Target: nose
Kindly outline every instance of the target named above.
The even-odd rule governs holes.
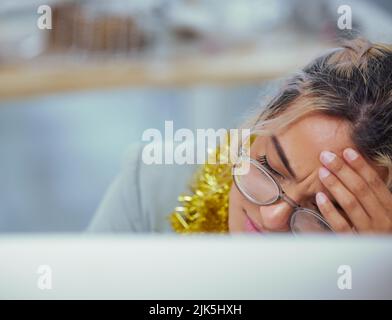
[[[289,221],[294,208],[286,202],[282,200],[277,203],[272,205],[266,206],[261,206],[259,209],[263,226],[267,229],[271,231],[281,232],[286,231],[284,232],[290,231]]]

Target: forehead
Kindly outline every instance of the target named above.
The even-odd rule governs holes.
[[[346,147],[355,147],[350,138],[350,131],[347,122],[337,118],[321,114],[309,114],[298,120],[286,127],[275,132],[275,134],[289,160],[294,171],[300,176],[307,175],[310,171],[317,170],[320,166],[319,155],[324,150],[332,151],[340,156]],[[264,139],[264,144],[266,149],[276,156],[270,139],[266,142]],[[255,145],[258,150],[257,145],[261,146],[263,142],[256,138]]]
[[[328,150],[337,153],[341,153],[346,147],[355,147],[350,137],[350,132],[348,123],[343,120],[333,117],[321,114],[311,114],[300,119],[289,126],[277,132],[276,135],[287,153],[292,153],[293,156],[299,152],[306,151],[306,154],[310,156],[314,155],[318,158],[319,153],[324,150]]]

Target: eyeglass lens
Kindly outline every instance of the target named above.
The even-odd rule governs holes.
[[[234,169],[234,178],[239,189],[248,198],[255,203],[261,205],[267,205],[279,199],[280,195],[280,190],[277,184],[271,176],[252,162],[250,162],[249,170],[246,173],[236,174],[236,166]],[[291,218],[291,223],[290,221],[291,228],[294,233],[311,232],[330,232],[331,230],[329,226],[323,220],[319,218],[317,214],[308,209],[296,209]]]

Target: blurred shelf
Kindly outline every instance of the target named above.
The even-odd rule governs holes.
[[[251,83],[257,83],[281,77],[300,68],[325,50],[326,46],[314,45],[298,45],[297,47],[277,48],[265,50],[240,50],[223,54],[172,59],[165,62],[148,60],[136,61],[92,61],[81,63],[65,61],[49,59],[45,64],[43,58],[39,61],[16,65],[0,66],[0,99],[15,99],[60,92],[64,92],[95,89],[105,89],[122,87],[149,86],[165,87],[176,86],[185,86],[201,84],[218,84],[227,85]]]

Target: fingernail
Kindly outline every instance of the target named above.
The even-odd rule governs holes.
[[[322,163],[327,164],[331,163],[336,157],[337,156],[333,153],[328,151],[323,151],[322,153],[321,151],[320,159]]]
[[[316,195],[316,200],[317,204],[322,205],[326,203],[327,202],[327,198],[325,194],[321,192],[318,192]]]
[[[343,155],[345,159],[349,161],[353,161],[358,158],[358,153],[354,150],[350,148],[348,148],[344,150]]]
[[[329,176],[330,175],[330,171],[323,167],[322,166],[319,170],[319,176],[322,180],[323,179]]]

